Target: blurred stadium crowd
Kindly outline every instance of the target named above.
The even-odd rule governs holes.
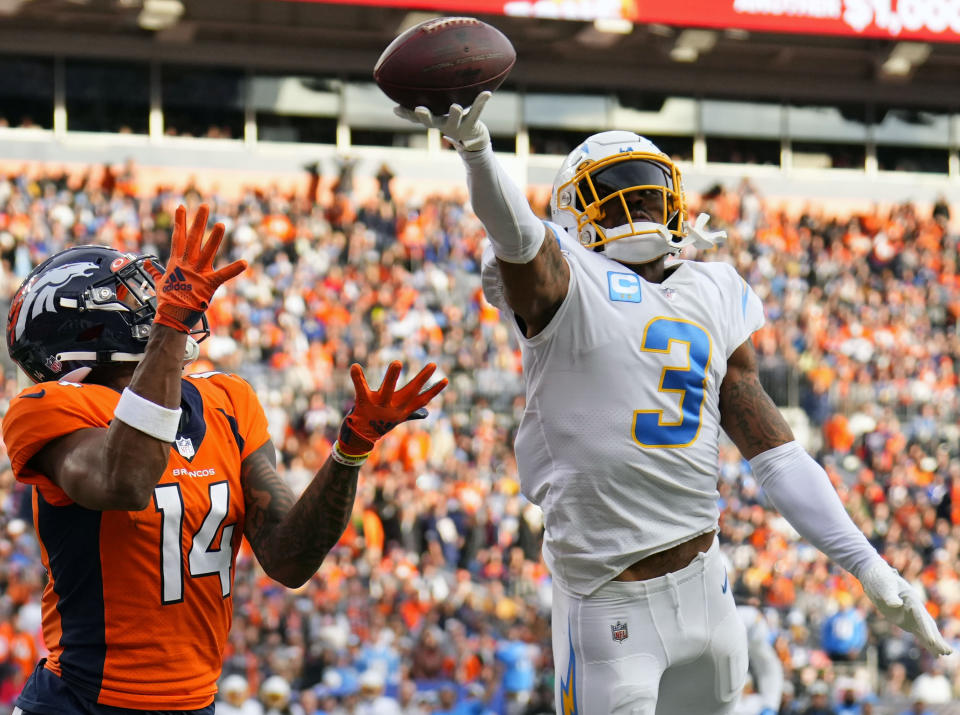
[[[265,577],[246,547],[237,558],[234,619],[217,713],[529,715],[554,712],[549,620],[550,578],[540,559],[540,513],[519,494],[511,443],[523,405],[520,353],[506,325],[480,295],[477,264],[484,232],[461,194],[394,196],[389,167],[379,169],[376,192],[355,192],[353,164],[345,159],[321,176],[323,167],[310,166],[303,191],[293,196],[262,186],[230,199],[205,194],[213,220],[227,224],[225,259],[246,258],[251,266],[243,278],[221,290],[208,314],[214,331],[193,371],[216,369],[239,373],[255,386],[267,413],[282,473],[299,492],[325,458],[353,392],[347,369],[354,360],[366,366],[373,385],[393,358],[413,371],[433,359],[451,382],[424,423],[402,425],[386,437],[363,470],[353,521],[333,554],[307,586],[291,592]],[[956,360],[960,357],[960,278],[948,204],[923,213],[911,204],[838,219],[811,209],[788,216],[747,181],[735,189],[714,188],[692,202],[731,232],[727,246],[698,259],[731,261],[765,301],[768,323],[755,337],[765,383],[798,425],[808,424],[807,445],[824,464],[856,522],[887,558],[922,591],[956,653],[933,664],[910,637],[876,618],[857,582],[803,542],[765,503],[743,460],[729,443],[720,452],[721,544],[734,566],[737,600],[761,605],[788,681],[781,713],[923,713],[960,695],[960,439]],[[138,190],[135,165],[72,177],[55,170],[0,176],[0,310],[35,264],[67,245],[94,242],[165,258],[174,208],[183,201],[191,214],[202,197],[188,185],[148,193]],[[25,492],[3,462],[0,466],[0,711],[10,703],[41,653],[38,602],[44,579]],[[0,412],[18,389],[16,374],[4,351]],[[749,685],[740,712],[753,715]]]

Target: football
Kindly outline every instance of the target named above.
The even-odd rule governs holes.
[[[423,22],[403,32],[385,49],[375,66],[373,74],[376,83],[388,97],[402,106],[411,109],[422,105],[439,115],[447,114],[451,104],[456,103],[467,108],[481,92],[498,88],[510,72],[516,60],[515,50],[506,36],[491,25],[471,17],[446,17]]]

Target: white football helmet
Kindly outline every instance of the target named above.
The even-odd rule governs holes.
[[[595,249],[602,246],[605,254],[616,260],[633,263],[647,263],[669,253],[674,253],[693,242],[687,231],[687,209],[680,171],[672,161],[649,140],[632,132],[616,130],[597,133],[589,137],[567,156],[555,179],[550,203],[552,219],[585,247]]]

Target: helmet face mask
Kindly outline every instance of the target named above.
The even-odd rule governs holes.
[[[677,251],[687,243],[685,230],[686,206],[680,171],[672,161],[649,141],[631,132],[609,131],[591,136],[568,156],[558,173],[551,198],[552,219],[562,226],[586,248],[606,252],[616,260],[643,263]],[[615,247],[609,244],[628,239]]]
[[[102,246],[83,246],[62,251],[37,266],[25,280],[12,301],[8,317],[7,346],[11,357],[34,382],[66,379],[81,380],[93,367],[121,362],[137,362],[142,359],[156,309],[155,276],[162,275],[163,270],[154,257],[127,254]],[[195,357],[197,340],[188,340],[188,353]],[[205,319],[201,329],[199,333],[208,332]]]
[[[608,163],[597,168],[587,168],[587,172],[577,185],[578,204],[592,204],[601,210],[595,220],[601,228],[610,229],[639,220],[643,220],[668,225],[680,209],[672,188],[672,177],[664,166],[654,161],[636,159]]]

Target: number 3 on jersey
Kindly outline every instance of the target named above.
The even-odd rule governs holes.
[[[190,577],[219,575],[222,595],[225,599],[231,591],[232,539],[235,524],[223,526],[219,549],[212,549],[218,532],[229,511],[230,498],[228,481],[209,484],[210,508],[198,531],[193,536],[188,559]],[[162,601],[164,605],[182,602],[184,581],[183,568],[183,500],[180,484],[164,484],[156,487],[154,497],[156,508],[162,515],[161,555],[162,575]]]
[[[643,409],[634,411],[633,437],[642,447],[685,447],[693,443],[698,437],[705,395],[706,377],[711,355],[711,340],[709,334],[701,327],[688,321],[659,317],[650,321],[645,328],[641,346],[642,351],[670,355],[675,343],[686,345],[687,359],[686,365],[667,365],[662,368],[659,378],[658,392],[679,396],[678,408],[680,416],[676,422],[665,421],[664,409]]]

